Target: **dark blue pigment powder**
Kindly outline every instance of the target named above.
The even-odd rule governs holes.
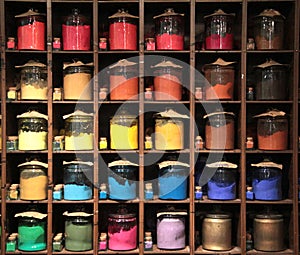
[[[221,183],[219,182],[215,182],[210,180],[208,183],[208,193],[207,191],[208,197],[209,199],[222,200],[231,200],[236,199],[236,184],[235,182],[231,183],[225,182]]]
[[[257,179],[253,179],[252,182],[253,191],[255,196],[255,199],[260,200],[280,200],[282,199],[281,182],[281,176],[277,176],[272,178],[261,180]]]

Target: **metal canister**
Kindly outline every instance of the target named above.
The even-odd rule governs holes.
[[[202,230],[202,244],[204,249],[216,251],[223,251],[230,250],[232,247],[231,240],[231,236],[232,222],[230,214],[224,213],[212,213],[206,215],[203,221]]]
[[[254,228],[254,247],[256,250],[272,252],[280,251],[285,249],[284,240],[284,224],[283,215],[279,214],[271,214],[268,213],[264,214],[259,214],[255,216],[254,221],[253,230]]]

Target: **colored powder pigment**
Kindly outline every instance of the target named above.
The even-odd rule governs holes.
[[[44,81],[39,81],[34,84],[31,84],[21,83],[21,99],[24,100],[47,100],[48,89],[47,86],[47,81],[43,80]]]
[[[155,100],[181,100],[182,96],[182,85],[180,81],[176,76],[169,74],[166,74],[154,77],[154,82]]]
[[[65,136],[65,150],[92,150],[93,148],[93,143],[94,135],[90,133],[78,133],[75,135]]]
[[[177,174],[168,173],[163,175],[158,178],[159,196],[160,199],[167,199],[182,200],[187,198],[187,176],[183,175]]]
[[[138,149],[138,130],[137,125],[129,126],[120,125],[116,124],[111,124],[110,127],[110,135],[111,139],[110,144],[111,149],[118,149],[122,150],[133,149]]]
[[[37,132],[28,131],[24,131],[20,130],[18,135],[19,139],[19,150],[46,150],[47,148],[47,132],[43,131]]]
[[[214,34],[209,36],[205,38],[206,49],[219,50],[217,49],[224,50],[229,50],[233,49],[233,34],[226,33],[226,35],[225,36],[221,36],[217,34]]]
[[[209,199],[222,200],[231,200],[236,199],[236,183],[229,183],[223,182],[223,183],[211,181],[209,181],[208,184],[208,197]]]
[[[111,75],[110,78],[110,99],[113,100],[137,100],[138,98],[138,78],[136,77],[127,79],[125,76],[121,75]]]
[[[283,47],[283,37],[279,36],[272,35],[270,39],[267,39],[263,36],[256,35],[255,38],[256,47],[258,50],[265,49],[282,49]]]
[[[110,50],[137,50],[137,27],[136,25],[124,22],[117,22],[109,25],[109,34]]]
[[[180,35],[164,33],[165,34],[157,35],[156,36],[156,42],[157,50],[183,50],[184,48],[184,36]]]
[[[222,126],[218,126],[206,125],[205,130],[205,134],[206,148],[209,149],[217,149],[215,150],[224,149],[229,150],[234,149],[234,122],[228,122],[227,124]]]
[[[216,84],[212,86],[206,86],[205,94],[206,96],[205,100],[232,100],[233,98],[233,84],[232,82],[228,82],[225,84]]]
[[[63,48],[63,50],[90,50],[90,36],[91,32],[90,25],[72,26],[68,26],[63,24],[62,27]]]
[[[90,83],[91,78],[91,74],[85,73],[73,73],[71,74],[67,74],[65,75],[63,80],[64,98],[66,100],[91,100],[92,98],[92,86]]]
[[[136,248],[137,246],[137,225],[125,227],[111,226],[110,224],[108,227],[108,238],[109,236],[108,243],[108,249],[112,250],[121,251],[132,250]]]
[[[64,199],[67,200],[87,200],[92,198],[92,189],[91,187],[86,185],[70,184],[65,184],[64,187]]]
[[[26,25],[22,26],[19,26],[17,30],[18,44],[18,50],[45,50],[45,23],[36,21],[31,24]]]
[[[47,185],[48,183],[47,176],[40,175],[40,176],[25,178],[24,178],[21,173],[20,182],[20,199],[23,200],[43,200],[47,198]]]
[[[65,249],[71,251],[82,251],[91,250],[93,246],[92,243],[92,234],[93,236],[92,224],[90,223],[87,224],[73,223],[70,221],[66,221],[65,226],[65,237],[66,235],[65,242]]]
[[[128,180],[123,177],[113,174],[113,176],[109,176],[108,178],[109,190],[109,197],[110,199],[121,200],[131,200],[136,198],[136,183],[137,182]]]
[[[160,220],[158,218],[157,229],[157,247],[160,249],[171,249],[169,250],[181,249],[185,248],[185,223],[183,219],[173,218],[164,218]]]
[[[166,124],[159,124],[155,125],[155,148],[158,150],[176,150],[183,149],[184,145],[184,130],[183,123],[175,123],[171,121],[170,122],[166,122]]]
[[[286,150],[288,145],[287,140],[288,142],[288,131],[286,130],[282,130],[284,131],[278,131],[269,136],[265,136],[258,134],[258,149],[265,150]]]
[[[255,199],[260,200],[280,200],[282,199],[281,182],[281,176],[277,176],[272,178],[261,180],[257,179],[253,179],[252,182],[253,191],[255,196]]]
[[[38,251],[46,249],[46,244],[45,229],[44,225],[42,226],[19,226],[18,229],[18,249],[24,251]]]

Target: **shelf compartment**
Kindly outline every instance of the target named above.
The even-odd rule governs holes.
[[[251,255],[249,254],[254,254],[269,255],[274,255],[279,254],[281,255],[294,254],[294,251],[290,249],[287,249],[282,251],[276,252],[265,252],[254,250],[246,251],[248,252],[245,254]]]
[[[268,205],[277,204],[291,204],[289,205],[293,204],[293,200],[291,199],[283,199],[285,200],[274,201],[270,201],[254,200],[247,200],[246,203],[249,204],[270,204]]]
[[[48,202],[48,200],[32,200],[34,201],[28,200],[23,200],[17,199],[19,200],[6,200],[6,203],[9,204],[47,204]]]
[[[207,196],[203,196],[203,200],[195,200],[195,203],[200,204],[213,204],[217,203],[222,204],[241,204],[241,199],[227,200],[212,200],[207,198]]]

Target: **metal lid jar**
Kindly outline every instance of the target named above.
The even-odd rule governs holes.
[[[157,213],[157,248],[162,249],[172,250],[183,249],[186,247],[186,236],[185,232],[187,211],[177,210],[173,208],[169,208],[171,209],[161,212]]]
[[[48,125],[47,123],[48,117],[36,111],[29,111],[17,116],[18,120],[18,130],[19,146],[19,150],[47,150],[47,143]]]
[[[282,164],[277,164],[268,160],[264,160],[264,161],[257,164],[250,164],[253,168],[252,173],[252,184],[253,190],[255,197],[255,199],[260,200],[282,200]]]
[[[236,189],[237,175],[236,168],[237,170],[237,165],[229,162],[223,161],[219,161],[221,162],[216,162],[205,165],[209,168],[209,171],[215,171],[215,172],[211,179],[208,181],[207,186],[208,187],[207,194],[209,199],[216,200],[231,200],[236,199]]]
[[[45,21],[45,14],[41,13],[37,11],[33,11],[33,9],[29,9],[26,13],[23,13],[15,16],[17,19],[17,35],[18,47],[17,45],[18,50],[45,50],[45,39],[46,35],[45,32],[46,28]]]
[[[88,162],[77,160],[72,161],[68,162],[64,161],[63,163],[64,167],[64,175],[63,179],[64,183],[64,200],[85,200],[92,199],[93,190],[93,186],[92,182],[93,178],[93,162]]]
[[[232,249],[232,222],[231,215],[227,213],[208,213],[203,220],[202,229],[202,244],[203,248],[207,250],[218,251],[226,251]]]
[[[227,62],[220,58],[218,58],[215,62],[208,64],[204,65],[203,70],[206,78],[205,83],[205,100],[233,100],[234,93],[235,75],[235,70],[233,64],[236,62]]]
[[[108,215],[108,249],[116,251],[125,251],[132,250],[137,248],[137,221],[136,214],[132,213],[128,213],[127,208],[121,208],[116,213]]]
[[[110,120],[110,147],[111,149],[122,150],[133,150],[138,149],[138,121],[136,117],[137,116],[131,115],[127,112],[128,111],[124,109],[119,112],[116,113]]]
[[[187,187],[189,172],[189,164],[173,160],[169,160],[158,163],[159,169],[158,185],[159,193],[159,199],[163,199],[182,200],[187,198]]]
[[[164,59],[163,61],[150,68],[154,68],[154,92],[155,100],[167,100],[176,101],[182,99],[182,66],[176,64],[171,61],[167,61]]]
[[[29,252],[45,250],[47,246],[46,235],[46,220],[47,214],[43,214],[36,211],[28,211],[16,214],[15,217],[18,217],[18,249],[22,251],[31,251]]]
[[[234,113],[230,112],[226,112],[216,111],[218,112],[211,113],[204,116],[203,118],[206,119],[205,130],[205,146],[207,149],[224,150],[230,150],[234,149],[235,131],[234,126]]]
[[[257,131],[258,149],[263,150],[286,150],[288,147],[288,119],[285,112],[279,111],[275,109],[269,111],[265,113],[254,116],[254,117],[258,118],[257,123]]]
[[[73,9],[71,14],[67,17],[62,25],[62,34],[63,46],[63,50],[90,50],[91,38],[91,28],[88,20],[85,16],[81,15],[79,9]]]
[[[75,112],[67,115],[62,116],[65,121],[65,150],[92,150],[94,143],[93,120],[93,113],[86,113],[80,110],[76,110]]]
[[[37,160],[33,160],[17,165],[20,169],[20,200],[43,200],[47,198],[48,180],[46,170],[48,167],[48,165],[44,163]]]
[[[110,92],[110,100],[138,100],[138,67],[137,63],[129,61],[125,59],[123,59],[109,67]]]
[[[137,187],[136,183],[137,181],[138,165],[134,163],[124,159],[122,160],[118,160],[108,163],[109,171],[108,181],[109,187],[109,198],[119,200],[131,200],[137,198]]]
[[[19,66],[15,66],[16,68],[20,68],[21,70],[20,89],[21,87],[21,100],[47,100],[48,98],[48,90],[47,85],[48,87],[47,78],[47,70],[46,65],[36,61],[31,60],[26,63],[26,64]]]
[[[256,100],[287,100],[287,92],[288,92],[286,83],[287,81],[287,65],[279,63],[269,58],[265,63],[255,66],[256,90]]]
[[[155,24],[155,32],[156,50],[184,50],[184,37],[185,33],[184,28],[184,14],[175,13],[174,8],[167,8],[164,13],[153,17]]]
[[[254,18],[254,34],[256,47],[258,50],[271,49],[283,49],[284,31],[284,19],[286,18],[277,11],[273,9],[266,9]]]
[[[92,100],[92,96],[93,84],[91,80],[92,79],[93,63],[88,63],[84,64],[82,61],[77,61],[72,63],[64,63],[63,71],[64,76],[63,81],[64,100]]]
[[[69,212],[67,211],[62,214],[66,216],[65,223],[65,249],[69,251],[87,251],[93,249],[93,229],[92,214],[87,213],[83,211]]]
[[[266,213],[262,213],[255,216],[253,225],[254,237],[253,235],[254,247],[255,249],[260,251],[273,252],[284,250],[285,248],[284,240],[285,236],[285,226],[284,222],[283,215],[276,213],[272,213],[268,212]]]
[[[123,9],[119,10],[118,11],[118,12],[113,15],[109,17],[109,40],[110,50],[137,50],[137,20],[139,17],[130,14],[126,11]]]
[[[226,13],[220,9],[211,14],[204,17],[205,21],[205,48],[209,50],[229,50],[233,49],[234,36],[233,31],[234,13]]]

